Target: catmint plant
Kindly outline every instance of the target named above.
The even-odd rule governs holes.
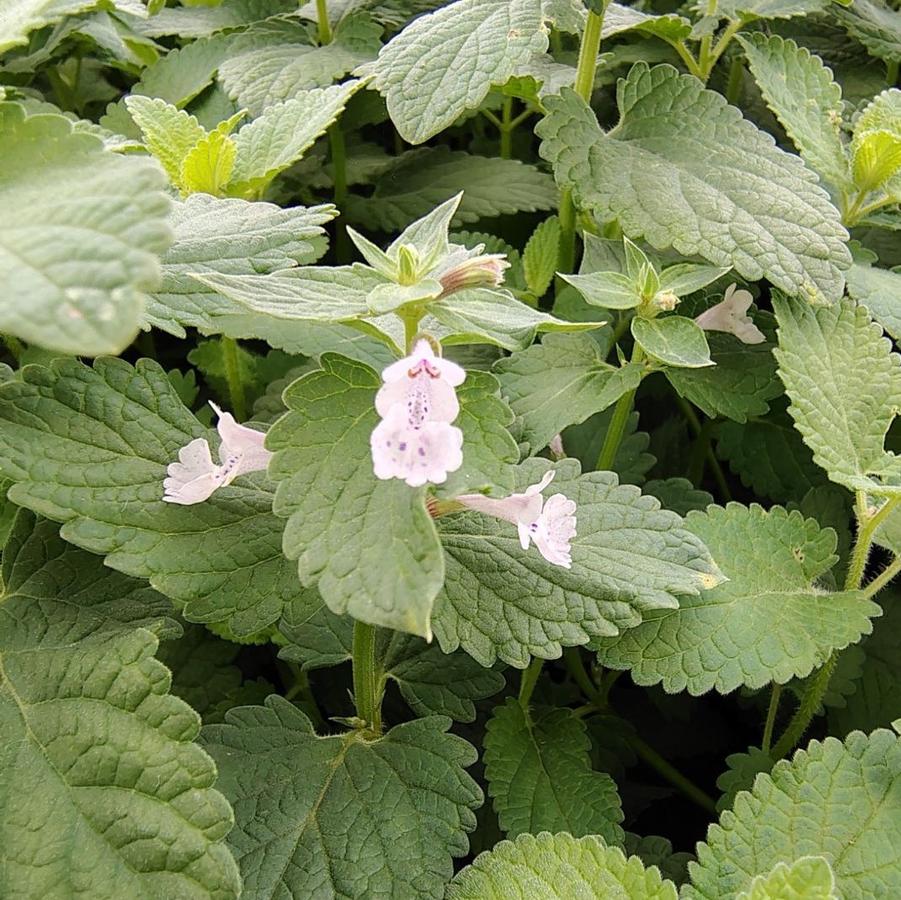
[[[901,14],[890,0],[713,0],[700,4],[598,0],[126,0],[0,3],[0,898],[574,900],[709,900],[901,897],[901,428],[901,86]]]

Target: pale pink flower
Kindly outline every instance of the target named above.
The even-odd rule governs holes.
[[[545,502],[541,494],[554,478],[555,471],[548,471],[540,482],[526,488],[525,492],[500,499],[493,499],[480,494],[461,495],[455,499],[464,506],[516,525],[521,545],[525,551],[533,541],[544,558],[553,564],[568,568],[572,565],[570,544],[576,533],[576,503],[562,494],[554,494]]]
[[[451,424],[459,413],[459,405],[454,388],[464,381],[466,374],[460,366],[437,355],[428,340],[419,340],[409,356],[386,367],[382,374],[384,383],[375,397],[376,410],[383,420],[372,432],[370,443],[375,476],[380,479],[401,478],[410,486],[417,487],[427,483],[444,483],[448,473],[457,470],[462,464],[462,432]]]
[[[219,449],[220,466],[213,462],[208,441],[203,438],[194,439],[179,450],[179,459],[167,467],[167,477],[164,481],[164,501],[181,505],[191,505],[207,500],[215,490],[230,483],[238,476],[267,468],[272,455],[263,445],[265,434],[238,423],[230,413],[224,412],[215,404],[210,402],[219,419],[217,428],[221,441]]]
[[[501,285],[504,279],[504,272],[510,265],[504,254],[483,254],[484,244],[480,244],[472,250],[461,248],[449,254],[442,264],[429,273],[429,277],[439,281],[443,289],[441,296],[446,296],[460,290],[476,287],[496,287]]]
[[[731,333],[745,344],[757,344],[765,341],[765,336],[754,324],[747,312],[753,300],[752,295],[746,290],[737,290],[734,282],[726,290],[723,300],[695,318],[695,322],[703,329]]]
[[[558,433],[551,440],[548,445],[548,449],[553,460],[560,460],[566,458],[566,454],[562,439],[562,435]]]

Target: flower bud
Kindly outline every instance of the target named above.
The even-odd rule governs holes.
[[[510,266],[503,254],[482,254],[468,259],[449,269],[440,276],[439,280],[443,288],[441,296],[445,296],[460,290],[477,287],[496,287],[503,283],[504,277],[504,270]]]

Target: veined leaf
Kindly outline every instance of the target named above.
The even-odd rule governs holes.
[[[875,0],[856,0],[849,8],[835,7],[834,14],[852,36],[861,42],[873,55],[888,61],[901,61],[901,13]]]
[[[749,22],[760,19],[785,19],[819,13],[830,5],[830,0],[723,0],[716,6],[716,13],[718,17],[727,18],[734,21],[741,20]]]
[[[737,896],[736,900],[783,900],[789,896],[794,900],[840,900],[835,891],[835,879],[828,861],[822,856],[804,856],[789,865],[784,862],[777,863],[769,873],[757,876],[751,884],[748,891],[744,891]]]
[[[681,316],[674,315],[661,318],[647,319],[637,316],[632,318],[631,327],[632,335],[645,352],[654,359],[668,366],[694,369],[713,365],[710,355],[710,351],[704,331],[691,319]]]
[[[880,608],[857,591],[826,593],[815,583],[835,562],[836,535],[830,530],[821,530],[813,520],[777,507],[766,513],[761,507],[731,504],[724,508],[712,506],[704,513],[688,513],[685,526],[705,544],[729,580],[698,596],[681,598],[679,609],[649,612],[641,624],[618,637],[594,641],[603,664],[616,669],[629,669],[636,683],[646,685],[661,683],[670,694],[686,689],[694,696],[713,689],[725,694],[742,685],[757,689],[770,682],[784,683],[793,677],[805,677],[835,650],[844,648],[872,630],[870,618],[880,614]]]
[[[450,125],[466,110],[478,107],[492,86],[505,83],[520,65],[536,54],[544,53],[549,44],[541,0],[458,0],[433,13],[416,19],[383,48],[375,62],[362,67],[357,72],[373,75],[373,86],[385,96],[389,114],[401,136],[412,144],[421,143]]]
[[[832,865],[839,894],[845,898],[891,897],[901,891],[901,822],[896,814],[901,790],[901,738],[888,730],[878,730],[869,735],[854,731],[843,743],[831,737],[822,742],[812,741],[789,761],[778,762],[770,775],[758,775],[752,791],[739,793],[732,811],[724,812],[719,823],[710,826],[706,843],[698,844],[698,862],[689,864],[692,884],[682,889],[686,900],[719,900],[748,889],[756,876],[768,873],[776,863],[811,855],[823,855]]]
[[[160,275],[158,254],[164,252],[171,239],[164,220],[170,204],[163,191],[164,177],[155,163],[106,151],[98,137],[73,131],[73,124],[64,116],[41,114],[27,117],[20,105],[0,103],[0,223],[0,274],[5,298],[0,305],[0,329],[50,350],[87,355],[121,352],[137,333],[143,306],[143,292],[157,288]]]
[[[203,622],[226,622],[234,633],[245,636],[276,622],[286,604],[304,601],[292,564],[281,555],[282,522],[271,513],[272,495],[262,475],[244,476],[200,505],[182,506],[162,502],[166,466],[177,458],[179,449],[198,436],[213,437],[182,404],[164,370],[151,360],[140,360],[134,368],[121,359],[101,358],[90,368],[73,359],[56,360],[50,369],[31,365],[22,371],[22,380],[0,385],[0,445],[5,473],[17,482],[9,491],[13,501],[63,523],[63,538],[93,552],[105,554],[107,565],[131,575],[148,578],[153,586],[185,607],[186,618]]]
[[[633,8],[611,2],[606,8],[602,29],[602,40],[615,35],[631,31],[658,37],[670,41],[682,41],[691,34],[693,24],[686,18],[675,14],[659,15],[650,15]]]
[[[774,301],[779,327],[779,347],[775,350],[781,378],[791,401],[790,411],[801,434],[817,462],[833,480],[853,490],[862,490],[879,495],[901,495],[901,484],[890,483],[901,475],[901,460],[884,448],[886,434],[898,410],[901,396],[901,358],[891,352],[890,342],[882,336],[881,328],[870,320],[866,310],[847,300],[834,307],[815,309],[777,297]]]
[[[723,578],[701,541],[684,528],[678,515],[661,509],[656,499],[642,496],[636,487],[619,485],[614,474],[599,471],[580,476],[577,462],[567,459],[557,464],[553,493],[561,493],[576,502],[577,534],[572,543],[573,565],[569,570],[547,563],[535,549],[522,550],[514,526],[474,512],[443,516],[437,520],[445,553],[447,573],[434,613],[433,629],[446,653],[461,646],[483,665],[491,665],[497,657],[519,668],[527,666],[530,656],[556,658],[563,647],[584,644],[593,636],[611,635],[638,623],[646,610],[676,607],[676,594],[695,594]],[[536,459],[528,460],[517,468],[517,491],[540,481],[549,463]]]
[[[0,54],[13,47],[28,43],[28,36],[32,31],[55,23],[68,16],[88,10],[97,5],[98,0],[0,0]]]
[[[828,183],[839,189],[850,188],[849,161],[841,135],[842,115],[842,89],[833,79],[832,73],[817,56],[794,42],[775,35],[769,37],[759,33],[747,37],[739,36],[751,69],[767,103],[797,147],[803,159]]]
[[[477,824],[473,810],[483,802],[479,787],[464,770],[476,760],[475,748],[459,737],[446,733],[451,720],[433,716],[399,725],[377,740],[367,741],[359,731],[318,738],[305,714],[274,694],[263,707],[246,707],[227,713],[226,724],[204,728],[204,744],[219,766],[219,786],[234,805],[236,826],[227,839],[241,869],[245,896],[260,898],[319,896],[366,898],[378,895],[441,898],[452,871],[452,857],[465,855],[468,849],[466,834]]]
[[[543,221],[536,229],[525,246],[522,258],[523,267],[527,285],[530,292],[537,297],[543,296],[553,279],[557,264],[560,229],[559,220],[555,215]]]
[[[212,6],[163,8],[140,25],[140,33],[151,38],[175,35],[182,39],[202,38],[232,28],[236,28],[269,18],[294,13],[297,7],[294,0],[231,0]]]
[[[129,896],[163,896],[237,898],[240,887],[237,868],[222,841],[232,826],[231,810],[222,795],[210,788],[216,773],[211,759],[193,742],[199,731],[199,716],[169,692],[169,673],[154,657],[159,629],[171,634],[171,626],[161,626],[168,602],[142,584],[103,566],[100,559],[61,541],[53,524],[22,511],[3,555],[3,591],[0,595],[0,713],[5,738],[0,745],[0,833],[4,848],[0,876],[6,896],[89,896],[104,900]]]
[[[901,273],[872,265],[873,257],[860,255],[855,252],[855,261],[847,275],[847,289],[850,296],[868,309],[873,318],[896,340],[901,340]]]
[[[615,783],[606,773],[592,771],[589,756],[590,742],[583,722],[566,709],[533,708],[526,712],[515,698],[508,698],[505,704],[496,706],[487,726],[484,747],[485,774],[501,827],[511,839],[519,834],[564,831],[578,838],[588,834],[598,835],[611,844],[620,844],[624,837],[620,826],[623,816]]]
[[[650,68],[639,62],[618,86],[619,124],[609,133],[602,132],[591,109],[572,90],[546,100],[548,115],[537,127],[543,156],[553,164],[559,185],[573,189],[576,202],[605,221],[616,219],[629,237],[644,236],[654,248],[673,247],[684,256],[699,255],[719,266],[731,266],[750,281],[765,277],[788,293],[837,300],[843,292],[842,271],[850,265],[846,233],[833,206],[813,175],[797,158],[776,149],[771,138],[747,122],[716,93],[704,89],[697,80],[666,65]],[[777,192],[786,202],[775,207],[770,197]],[[612,171],[619,173],[615,180],[605,176]]]
[[[604,898],[627,897],[631,900],[677,900],[677,889],[671,881],[662,879],[657,867],[646,868],[637,856],[627,857],[619,848],[609,847],[597,836],[574,837],[566,833],[553,835],[546,832],[537,836],[521,835],[514,841],[501,841],[489,852],[480,854],[473,863],[457,874],[448,889],[448,900],[517,900],[524,897],[540,897],[544,900],[569,900],[577,896]]]

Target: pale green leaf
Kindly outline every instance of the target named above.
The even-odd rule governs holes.
[[[433,13],[416,19],[382,49],[377,60],[357,71],[373,75],[372,85],[385,96],[389,114],[401,137],[413,144],[421,143],[449,126],[465,111],[480,106],[491,86],[504,84],[520,65],[536,54],[544,53],[548,46],[548,38],[540,0],[458,0]]]
[[[92,552],[106,554],[106,564],[127,574],[148,578],[153,586],[185,607],[186,616],[193,621],[226,622],[237,635],[254,633],[276,621],[286,604],[303,600],[293,565],[281,555],[282,522],[271,513],[272,494],[263,475],[243,476],[201,504],[182,506],[161,501],[167,464],[177,459],[179,449],[198,436],[208,437],[214,452],[219,440],[183,406],[165,372],[153,360],[140,360],[134,368],[121,359],[101,358],[91,368],[71,359],[56,360],[50,368],[30,366],[23,370],[22,381],[0,385],[0,446],[5,474],[17,482],[9,492],[15,502],[63,523],[64,538]]]
[[[199,716],[169,692],[169,673],[153,656],[158,644],[153,630],[167,602],[140,583],[103,566],[103,561],[60,540],[55,526],[22,511],[3,555],[3,591],[0,595],[0,715],[4,737],[0,747],[0,839],[4,848],[0,874],[5,897],[86,897],[109,900],[131,897],[237,898],[240,886],[236,865],[222,842],[232,825],[232,812],[222,795],[210,788],[217,774],[210,758],[193,741],[199,731]]]
[[[855,253],[855,262],[846,275],[848,293],[853,299],[866,306],[873,318],[896,340],[901,340],[901,273],[871,265],[869,259],[858,259]]]
[[[578,838],[591,833],[612,844],[620,844],[623,839],[621,806],[615,783],[606,773],[592,771],[589,755],[590,742],[583,722],[566,709],[535,707],[526,712],[515,698],[508,698],[505,704],[497,706],[487,724],[484,745],[485,775],[501,828],[511,839],[520,834],[565,831]]]
[[[823,856],[805,856],[790,864],[779,861],[768,874],[757,876],[751,884],[749,890],[739,894],[736,900],[840,900],[835,891],[834,875],[828,862]]]
[[[458,721],[471,722],[476,718],[475,701],[495,695],[504,688],[505,680],[500,672],[483,667],[465,653],[444,654],[436,644],[428,644],[418,637],[382,629],[377,634],[377,653],[386,677],[396,682],[403,698],[418,716],[445,715]],[[353,619],[346,616],[336,616],[324,607],[314,615],[297,621],[283,620],[280,629],[289,642],[280,653],[280,657],[302,664],[304,669],[314,669],[338,665],[352,658]]]
[[[349,99],[363,82],[352,80],[343,84],[299,92],[289,100],[268,107],[261,116],[241,129],[235,137],[237,153],[229,191],[234,195],[256,194],[268,185],[276,175],[300,159],[304,153],[340,114]]]
[[[556,834],[544,833],[537,836],[521,835],[514,841],[501,841],[489,852],[480,854],[473,863],[457,874],[448,889],[447,900],[521,900],[540,897],[544,900],[572,900],[576,897],[595,898],[628,898],[632,900],[677,900],[677,889],[671,881],[662,879],[657,867],[645,868],[638,856],[626,857],[619,848],[607,847],[601,838],[592,835],[576,838],[566,833]]]
[[[698,80],[663,64],[652,68],[639,62],[618,85],[619,124],[610,132],[602,132],[591,109],[572,90],[545,101],[549,115],[537,126],[543,156],[553,164],[559,185],[573,189],[576,202],[605,221],[617,219],[628,237],[643,236],[655,248],[673,247],[684,256],[699,255],[718,266],[732,266],[747,280],[767,279],[790,293],[837,301],[843,290],[842,271],[851,264],[837,210],[801,160],[776,148],[771,137],[741,118],[720,94],[704,89]],[[777,193],[781,202],[775,205],[770,198]]]
[[[768,513],[755,504],[748,508],[734,502],[725,508],[712,506],[704,513],[689,513],[685,526],[704,542],[728,580],[698,596],[681,598],[678,609],[649,612],[641,624],[618,637],[595,640],[601,663],[614,669],[630,669],[633,680],[642,685],[661,684],[668,693],[686,690],[695,696],[713,689],[725,694],[740,686],[759,688],[770,682],[783,684],[793,677],[804,677],[823,663],[832,651],[846,647],[871,630],[870,618],[880,614],[880,608],[857,591],[826,593],[815,582],[835,564],[836,535],[830,530],[821,530],[815,521],[776,506]]]
[[[200,141],[207,137],[207,133],[194,116],[160,99],[153,99],[139,95],[124,98],[129,113],[142,132],[144,143],[151,154],[161,163],[173,185],[179,188],[182,184],[182,173],[185,160]]]
[[[522,551],[514,525],[474,512],[443,516],[437,520],[445,553],[447,575],[434,612],[433,629],[446,653],[462,647],[486,667],[498,657],[516,667],[526,667],[530,656],[558,658],[562,647],[584,644],[592,637],[611,634],[639,623],[643,613],[654,608],[675,608],[678,594],[697,594],[703,586],[716,584],[722,576],[700,540],[683,527],[680,517],[662,509],[654,498],[642,496],[636,487],[619,485],[611,472],[594,472],[580,476],[578,463],[566,459],[555,466],[557,476],[547,494],[561,493],[577,503],[577,534],[572,543],[572,569],[567,569],[547,563],[534,547]],[[549,463],[533,458],[517,468],[517,491],[540,481]]]
[[[716,16],[734,20],[753,21],[759,19],[785,19],[819,13],[830,5],[830,0],[720,0],[716,8]]]
[[[681,316],[673,315],[660,318],[648,319],[636,316],[631,321],[631,331],[635,340],[649,356],[667,366],[692,369],[714,365],[704,331],[691,319]]]
[[[901,61],[901,12],[876,0],[855,0],[848,8],[834,7],[834,14],[852,36],[862,43],[873,55],[889,61]]]
[[[15,46],[28,44],[28,35],[33,31],[57,22],[68,16],[88,10],[97,5],[97,0],[0,0],[0,54]]]
[[[730,270],[726,267],[715,267],[690,263],[682,263],[667,267],[659,274],[659,292],[671,292],[680,298],[696,292],[716,281]]]
[[[901,738],[888,730],[878,730],[869,735],[854,731],[843,743],[833,738],[811,742],[791,758],[777,763],[770,775],[759,775],[751,792],[738,794],[733,810],[723,813],[719,824],[710,826],[706,843],[698,844],[698,862],[689,864],[692,884],[683,889],[686,900],[721,900],[747,890],[756,876],[768,873],[777,862],[789,862],[806,855],[823,855],[832,865],[838,894],[847,900],[869,900],[876,897],[893,897],[901,893],[901,818],[897,814],[901,784]]]
[[[215,196],[219,196],[230,181],[236,157],[236,145],[234,140],[219,129],[202,138],[184,159],[180,180],[184,193],[192,193],[201,192]]]
[[[195,195],[174,204],[168,222],[174,234],[174,243],[162,257],[163,283],[148,299],[145,315],[148,323],[181,337],[185,336],[184,327],[196,327],[207,333],[215,333],[217,316],[246,313],[246,309],[229,301],[191,276],[192,274],[259,275],[315,261],[325,249],[324,225],[336,214],[332,206],[280,208],[272,204],[234,199],[218,199],[205,195]]]
[[[552,216],[541,223],[535,230],[524,248],[522,262],[526,281],[529,291],[536,297],[542,297],[550,285],[557,267],[560,230],[559,220],[556,216]]]
[[[624,273],[613,271],[599,271],[575,275],[560,274],[564,280],[578,290],[587,303],[605,309],[631,309],[638,306],[643,299],[633,279]]]
[[[681,41],[688,37],[692,30],[692,23],[682,16],[672,14],[662,15],[650,15],[633,8],[610,2],[604,15],[602,30],[602,41],[615,35],[631,31],[658,37],[668,41]]]
[[[813,452],[814,461],[826,471],[831,479],[851,489],[886,495],[901,495],[901,485],[888,483],[901,475],[901,459],[884,448],[886,434],[901,404],[901,358],[891,352],[891,342],[882,336],[882,329],[871,321],[865,309],[846,299],[834,307],[816,309],[778,297],[773,300],[779,325],[779,346],[775,351],[780,375],[791,403],[790,411],[803,438]]]
[[[371,229],[392,232],[399,230],[457,193],[465,191],[453,222],[460,224],[508,213],[551,209],[557,204],[557,192],[552,178],[537,168],[519,161],[473,155],[442,146],[412,151],[401,155],[378,176],[371,196],[365,198],[352,195],[348,198],[347,214],[350,220]]]
[[[595,340],[586,335],[566,335],[548,334],[540,343],[500,360],[495,367],[504,393],[514,413],[521,421],[520,437],[536,452],[546,446],[554,436],[570,425],[580,423],[616,402],[624,393],[636,389],[641,380],[642,368],[636,364],[618,368],[605,364]]]
[[[294,13],[298,5],[292,0],[229,0],[214,6],[176,7],[165,8],[138,25],[132,24],[141,34],[151,38],[174,35],[182,39],[202,38],[232,28],[237,28],[272,17]]]
[[[842,140],[842,93],[831,72],[820,59],[807,49],[777,35],[769,36],[758,33],[747,37],[739,36],[752,72],[766,101],[809,166],[831,185],[841,190],[850,186],[847,152]]]
[[[772,769],[774,762],[769,754],[757,747],[751,747],[745,752],[730,754],[725,761],[728,767],[717,779],[717,787],[723,792],[716,804],[717,812],[721,813],[725,810],[731,808],[739,791],[750,791],[757,775],[761,773],[769,773]]]
[[[715,366],[702,368],[669,368],[665,370],[666,376],[678,393],[700,408],[709,417],[723,416],[743,423],[750,417],[765,416],[769,409],[769,401],[782,394],[782,387],[776,375],[776,363],[772,352],[773,346],[767,343],[745,344],[732,335],[718,332],[707,332],[706,337]]]
[[[901,170],[901,90],[892,88],[881,93],[870,102],[856,120],[851,145],[852,172],[855,184],[863,193],[882,187],[891,194],[901,194],[901,188],[890,182]]]
[[[669,509],[683,517],[693,510],[704,511],[713,501],[713,496],[706,491],[696,488],[688,479],[680,477],[673,477],[661,480],[656,479],[648,481],[642,487],[643,492],[657,498],[665,509]]]
[[[88,355],[121,352],[136,335],[143,307],[143,292],[157,288],[160,276],[159,257],[172,239],[164,221],[170,204],[163,190],[165,177],[154,162],[105,151],[98,137],[73,131],[73,124],[63,116],[43,114],[27,117],[16,104],[0,104],[0,222],[0,276],[5,298],[0,305],[0,329],[42,347],[59,352]]]
[[[354,618],[431,638],[432,605],[444,579],[444,562],[434,524],[425,507],[425,489],[412,489],[398,479],[380,480],[373,474],[369,438],[378,421],[373,399],[381,381],[373,370],[343,357],[325,353],[320,361],[322,369],[304,376],[286,389],[284,398],[290,412],[272,428],[266,443],[276,454],[269,468],[278,484],[274,512],[287,519],[283,547],[288,558],[296,559],[301,583],[318,585],[321,596],[334,613],[349,612]]]
[[[319,897],[368,898],[373,896],[440,898],[453,871],[452,859],[468,852],[467,834],[477,824],[473,810],[483,802],[480,789],[464,770],[477,759],[471,744],[447,732],[451,720],[434,716],[398,725],[378,740],[367,741],[359,731],[319,738],[305,715],[279,696],[271,696],[264,707],[247,707],[227,713],[226,724],[204,728],[204,744],[220,769],[218,785],[233,804],[237,824],[227,839],[241,869],[245,898]]]

